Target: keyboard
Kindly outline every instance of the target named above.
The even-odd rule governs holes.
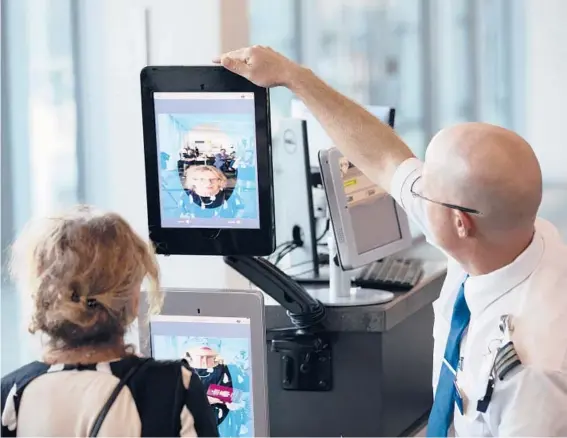
[[[362,288],[386,290],[395,292],[409,291],[418,283],[423,273],[422,261],[414,259],[404,259],[388,257],[372,263],[362,268],[353,280],[353,284]]]

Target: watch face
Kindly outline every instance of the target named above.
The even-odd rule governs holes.
[[[296,136],[294,131],[290,129],[284,131],[283,139],[284,143],[284,149],[290,154],[294,154],[297,150],[297,141]]]

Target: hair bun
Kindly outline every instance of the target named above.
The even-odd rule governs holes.
[[[14,278],[21,288],[28,290],[33,302],[33,310],[29,327],[31,334],[40,331],[49,336],[49,343],[58,348],[62,346],[70,348],[105,344],[122,339],[127,328],[138,315],[136,295],[145,277],[150,281],[149,288],[150,308],[153,314],[161,308],[162,298],[159,288],[159,270],[153,246],[142,239],[123,218],[114,213],[103,213],[85,206],[80,206],[62,215],[47,218],[31,223],[13,245],[11,267]]]

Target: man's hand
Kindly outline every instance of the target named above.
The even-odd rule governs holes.
[[[269,88],[269,87],[282,86],[290,87],[294,78],[303,70],[300,66],[270,48],[259,46],[254,46],[226,53],[214,59],[213,62],[220,64],[229,70],[240,75],[259,86]]]

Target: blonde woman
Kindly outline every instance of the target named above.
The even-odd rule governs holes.
[[[150,306],[154,312],[159,311],[162,299],[159,289],[159,270],[152,248],[135,233],[125,220],[116,214],[99,212],[87,207],[80,207],[67,214],[31,223],[13,246],[12,271],[22,290],[32,295],[33,308],[29,329],[31,333],[40,332],[46,339],[42,360],[30,363],[1,379],[2,436],[89,436],[97,416],[120,380],[128,375],[132,375],[115,399],[100,428],[99,436],[218,436],[217,425],[200,379],[183,361],[163,362],[137,357],[124,340],[125,331],[137,317],[141,285],[145,279],[149,280]]]
[[[184,186],[188,197],[183,197],[181,201],[182,214],[190,217],[207,218],[215,217],[228,218],[233,218],[238,217],[243,208],[241,200],[236,193],[230,193],[226,191],[227,187],[228,179],[220,170],[213,166],[205,165],[200,165],[196,166],[191,166],[185,171]]]

